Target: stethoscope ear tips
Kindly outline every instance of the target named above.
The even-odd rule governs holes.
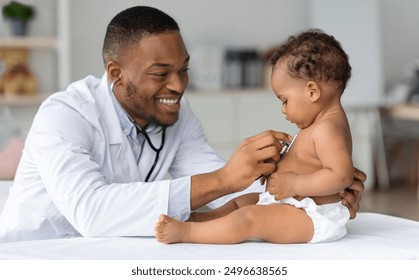
[[[110,88],[113,93],[115,83],[119,81],[120,79],[121,81],[121,75],[120,75],[111,83]]]

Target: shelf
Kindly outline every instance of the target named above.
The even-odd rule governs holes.
[[[389,107],[385,109],[389,115],[395,118],[400,119],[411,121],[419,121],[419,104],[397,104],[399,105],[394,105]]]
[[[51,94],[47,93],[37,93],[39,94],[27,95],[0,95],[0,106],[20,107],[31,106],[38,106]]]
[[[0,41],[0,48],[29,48],[27,49],[42,48],[53,49],[57,48],[57,39],[53,37],[3,37]]]

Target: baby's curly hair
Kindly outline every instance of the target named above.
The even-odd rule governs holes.
[[[288,68],[288,73],[291,77],[299,79],[312,79],[316,81],[336,82],[342,93],[346,87],[347,82],[351,76],[351,68],[348,56],[342,48],[340,43],[332,36],[325,33],[319,29],[310,29],[294,36],[290,36],[286,42],[277,49],[271,58],[271,64],[274,65],[279,61],[281,62],[286,61]]]

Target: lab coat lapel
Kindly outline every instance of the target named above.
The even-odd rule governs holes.
[[[115,179],[121,179],[117,177],[125,178],[124,181],[131,182],[140,181],[140,175],[138,169],[132,150],[124,133],[123,132],[108,90],[109,90],[106,73],[104,74],[98,87],[94,93],[96,102],[97,101],[101,115],[99,116],[100,126],[104,133],[108,143],[111,155],[108,160],[115,160],[117,162],[110,162],[113,168]],[[118,168],[122,170],[124,174],[119,174]]]
[[[127,143],[116,143],[110,145],[111,157],[112,159],[116,159],[112,165],[114,165],[114,172],[116,177],[118,177],[122,174],[119,174],[118,169],[119,167],[123,171],[124,175],[122,175],[122,178],[116,178],[122,182],[137,182],[141,180],[140,175],[132,150],[129,144],[127,139],[121,140]]]

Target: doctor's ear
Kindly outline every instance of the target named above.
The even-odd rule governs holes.
[[[114,61],[110,60],[106,65],[106,70],[108,77],[110,81],[115,81],[121,78],[121,70],[119,64]]]

